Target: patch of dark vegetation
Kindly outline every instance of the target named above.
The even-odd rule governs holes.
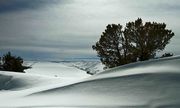
[[[153,59],[156,57],[156,53],[163,50],[170,41],[170,40],[175,34],[170,30],[166,28],[166,23],[148,22],[143,23],[142,19],[140,18],[139,18],[133,22],[128,22],[124,28],[121,24],[108,24],[105,30],[102,34],[99,40],[96,44],[91,47],[98,52],[97,53],[97,54],[101,61],[107,68],[111,68],[122,65],[128,64],[133,62],[149,60],[149,59]],[[165,53],[162,57],[168,57],[173,55],[169,53]]]
[[[21,57],[17,56],[14,56],[10,53],[12,52],[9,52],[6,54],[2,56],[4,57],[0,58],[1,63],[0,61],[0,70],[5,71],[19,72],[24,73],[24,70],[27,69],[32,68],[29,66],[23,66],[23,59]]]

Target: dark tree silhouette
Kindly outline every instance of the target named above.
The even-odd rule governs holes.
[[[4,71],[11,71],[20,72],[24,72],[24,68],[22,64],[23,64],[23,59],[20,57],[12,56],[10,52],[9,52],[3,56],[2,59],[2,67]]]
[[[157,51],[160,51],[164,49],[167,44],[168,44],[170,40],[174,35],[174,33],[170,30],[166,29],[166,24],[164,23],[151,22],[147,22],[144,24],[143,25],[142,19],[138,18],[135,22],[131,22],[127,23],[126,27],[125,28],[124,33],[129,40],[130,38],[132,45],[136,48],[136,52],[140,61],[149,60],[147,59],[154,58],[155,56]]]
[[[135,62],[139,59],[141,61],[147,60],[155,57],[157,51],[159,51],[163,50],[170,40],[174,35],[174,33],[170,30],[166,29],[166,25],[165,23],[147,22],[144,24],[142,23],[142,19],[138,18],[135,22],[131,22],[127,23],[123,31],[123,29],[122,25],[118,24],[119,25],[114,24],[108,25],[106,28],[105,32],[103,32],[99,40],[96,44],[92,46],[93,49],[97,51],[97,53],[100,58],[101,62],[107,66],[109,68],[110,68],[122,65],[133,62]]]
[[[101,61],[104,64],[108,67],[110,68],[113,67],[129,63],[135,61],[135,58],[131,55],[133,54],[131,50],[132,49],[129,40],[123,35],[122,26],[120,24],[116,25],[117,24],[107,25],[105,32],[103,32],[100,39],[96,44],[92,46],[94,50],[96,50]]]

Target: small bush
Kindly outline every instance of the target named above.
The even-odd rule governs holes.
[[[168,57],[174,56],[173,55],[173,53],[166,53],[162,55],[161,58]]]
[[[20,57],[12,56],[10,52],[9,52],[3,56],[2,59],[2,66],[1,64],[2,70],[7,71],[22,72],[24,72],[24,68],[25,69],[23,65],[22,66],[23,62],[23,59]]]

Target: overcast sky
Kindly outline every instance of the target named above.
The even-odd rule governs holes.
[[[6,52],[10,51],[17,55],[21,56],[25,59],[30,60],[58,60],[70,58],[77,58],[96,57],[96,52],[92,50],[91,46],[99,39],[102,32],[104,31],[107,24],[115,23],[115,24],[119,23],[123,25],[127,22],[136,20],[139,17],[146,21],[166,22],[168,28],[173,30],[176,35],[175,35],[166,49],[167,52],[172,52],[177,55],[180,54],[180,44],[179,46],[180,38],[180,4],[179,0],[0,0],[0,51],[1,55]]]

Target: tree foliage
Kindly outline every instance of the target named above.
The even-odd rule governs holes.
[[[143,25],[142,19],[139,18],[133,22],[128,22],[125,27],[124,30],[121,24],[112,24],[107,26],[105,30],[102,34],[99,40],[96,44],[92,46],[93,49],[97,51],[97,53],[100,58],[101,62],[110,68],[129,63],[134,62],[138,60],[142,61],[154,58],[157,52],[163,50],[170,40],[174,35],[174,33],[170,30],[166,29],[166,24],[164,23],[151,22],[147,22]]]
[[[3,56],[2,59],[2,69],[5,71],[11,71],[20,72],[24,72],[24,66],[22,65],[23,63],[23,59],[20,57],[12,56],[10,52],[9,52]]]

